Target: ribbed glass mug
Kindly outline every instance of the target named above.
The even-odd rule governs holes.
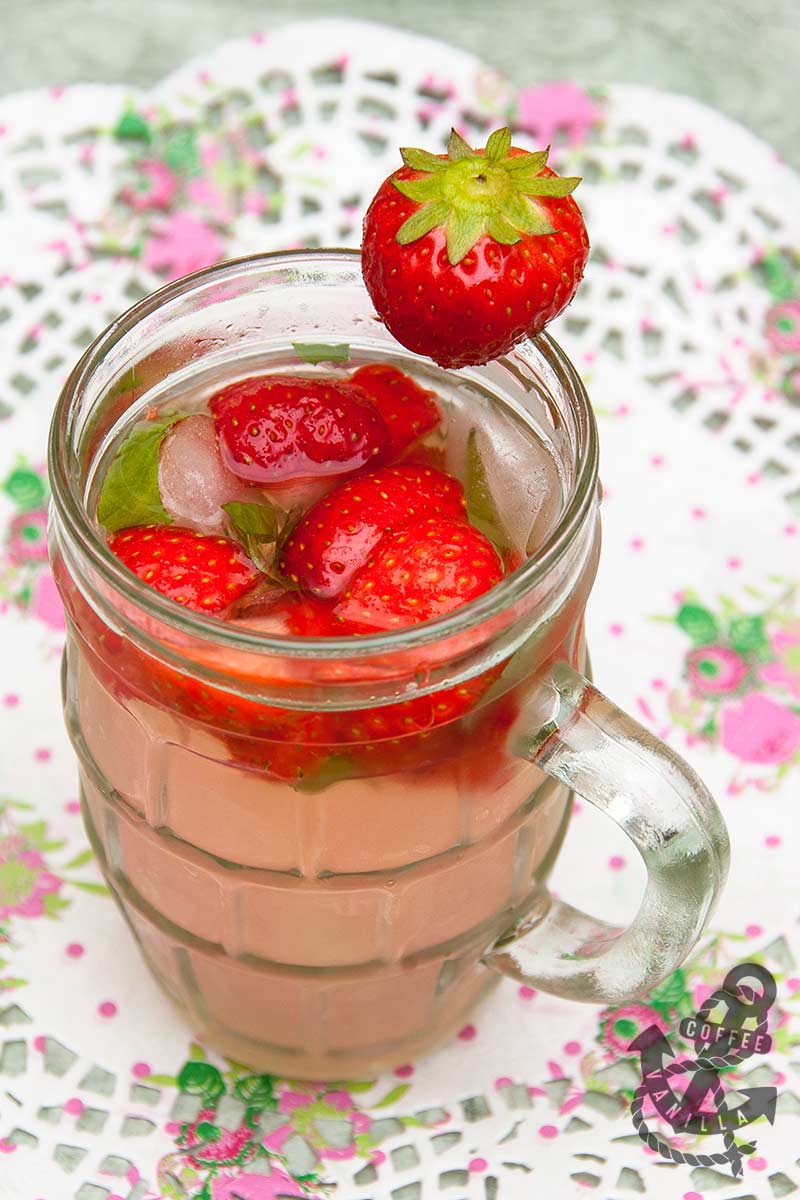
[[[485,367],[448,374],[402,350],[375,318],[353,253],[332,251],[258,256],[215,267],[171,284],[130,309],[88,349],[68,380],[54,416],[50,446],[52,559],[69,620],[63,679],[66,721],[79,760],[84,820],[105,876],[154,976],[199,1033],[220,1050],[257,1068],[317,1079],[363,1076],[417,1056],[450,1035],[504,974],[571,999],[617,1003],[642,994],[677,967],[698,937],[725,880],[729,850],[725,825],[709,793],[688,765],[588,683],[582,621],[599,551],[596,428],[582,383],[556,343],[544,336]],[[436,383],[439,393],[469,385],[489,414],[502,408],[557,456],[565,499],[549,533],[533,555],[489,593],[442,618],[390,633],[352,639],[272,637],[178,607],[121,567],[92,521],[103,449],[123,414],[157,405],[164,389],[209,371],[299,368],[292,343],[347,343],[351,362],[385,358]],[[548,895],[546,880],[568,825],[572,789],[610,816],[626,833],[646,863],[647,883],[639,911],[628,929],[610,926]],[[482,675],[493,680],[472,709],[450,721],[425,720],[449,688],[470,688]],[[306,750],[314,761],[338,764],[329,774],[287,777],[275,764]],[[363,710],[397,721],[413,711],[409,733],[382,742],[375,719],[364,734]],[[323,744],[302,745],[308,713],[322,714]]]

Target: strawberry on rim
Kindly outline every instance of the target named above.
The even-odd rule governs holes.
[[[418,149],[401,149],[404,165],[383,182],[366,213],[363,230],[362,265],[364,281],[379,314],[398,342],[448,368],[483,363],[506,353],[524,337],[537,335],[573,298],[588,258],[589,244],[581,212],[571,196],[580,179],[559,177],[547,166],[548,150],[531,153],[512,147],[510,128],[494,130],[484,149],[475,150],[453,129],[445,156]]]

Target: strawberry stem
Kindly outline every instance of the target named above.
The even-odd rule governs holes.
[[[549,151],[511,153],[511,129],[504,127],[491,133],[484,150],[474,150],[455,129],[451,130],[446,156],[438,156],[422,149],[404,148],[401,153],[405,166],[418,173],[414,179],[400,178],[398,173],[391,179],[396,189],[420,206],[402,224],[396,235],[398,244],[408,245],[441,226],[446,230],[447,254],[451,266],[459,263],[482,236],[488,235],[501,244],[511,245],[530,235],[555,234],[546,209],[536,202],[538,196],[563,197],[571,194],[580,181],[578,177],[559,177],[545,171]]]

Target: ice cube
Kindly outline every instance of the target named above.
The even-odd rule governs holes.
[[[466,407],[451,411],[445,448],[447,469],[464,480],[467,475],[468,444],[471,429],[476,429],[477,445],[485,471],[488,485],[503,524],[516,550],[525,557],[535,552],[555,526],[563,501],[562,481],[556,461],[543,440],[537,439],[532,430],[525,430],[503,414],[483,412],[477,418],[474,410]]]
[[[276,588],[274,596],[265,596],[262,604],[256,604],[241,611],[232,619],[231,623],[242,626],[248,629],[255,630],[267,636],[290,636],[286,607],[275,602],[282,598],[284,593]]]
[[[259,489],[270,504],[287,512],[291,509],[298,507],[304,510],[310,507],[340,483],[344,482],[347,476],[293,480],[281,485]]]
[[[207,534],[224,530],[225,515],[221,506],[230,501],[257,501],[259,491],[244,484],[233,475],[221,459],[213,419],[206,414],[194,414],[177,423],[167,435],[161,447],[159,466],[159,488],[163,505],[176,522]]]

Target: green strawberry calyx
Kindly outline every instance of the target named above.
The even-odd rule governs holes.
[[[545,208],[536,202],[537,197],[564,197],[572,193],[580,181],[580,177],[561,177],[541,173],[546,166],[549,150],[511,153],[511,130],[506,126],[490,134],[484,150],[474,150],[455,129],[451,130],[446,157],[420,149],[401,148],[401,156],[406,167],[420,173],[416,179],[391,178],[394,188],[421,206],[401,225],[395,237],[400,245],[410,244],[438,227],[445,227],[448,259],[451,265],[459,263],[481,237],[487,234],[501,244],[512,245],[526,237],[557,233]]]

